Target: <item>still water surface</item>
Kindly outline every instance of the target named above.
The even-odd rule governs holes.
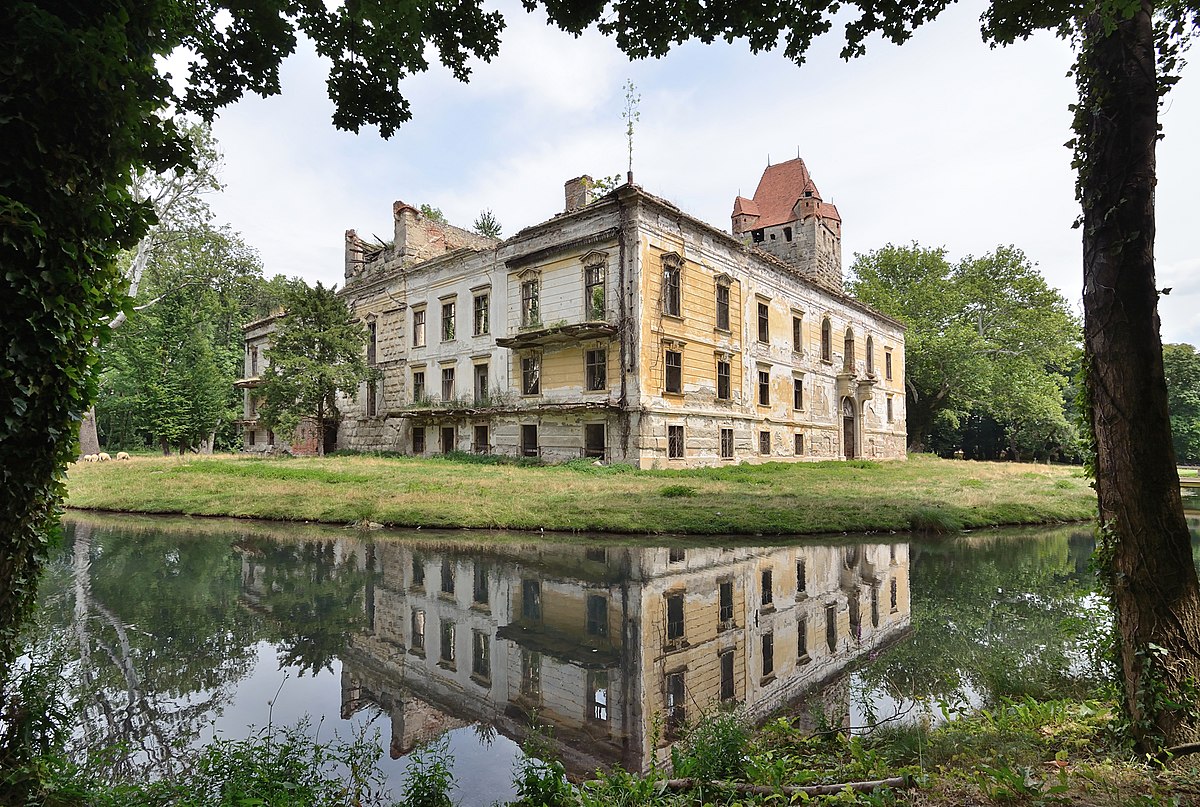
[[[911,540],[905,535],[747,544],[745,537],[705,542],[471,532],[389,531],[366,533],[334,528],[246,522],[71,516],[66,520],[66,540],[42,584],[42,631],[64,640],[79,663],[72,665],[85,705],[77,742],[95,747],[122,741],[129,751],[118,763],[130,775],[171,775],[197,744],[215,735],[243,738],[251,727],[308,720],[323,736],[378,731],[392,792],[401,793],[408,754],[421,743],[447,737],[462,805],[488,805],[511,794],[512,769],[533,722],[549,727],[554,749],[576,776],[616,764],[642,770],[654,756],[665,759],[678,726],[725,701],[757,721],[782,708],[805,719],[857,730],[902,712],[911,720],[995,696],[1086,685],[1090,651],[1106,621],[1087,566],[1092,547],[1089,527],[985,532],[959,538]]]

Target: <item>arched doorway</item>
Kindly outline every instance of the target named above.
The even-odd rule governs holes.
[[[855,404],[851,398],[845,397],[842,401],[843,441],[844,455],[846,459],[854,459],[856,455],[856,427]]]

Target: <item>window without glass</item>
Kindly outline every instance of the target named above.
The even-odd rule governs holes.
[[[682,458],[684,455],[684,426],[668,426],[668,458]]]
[[[855,352],[855,338],[852,330],[847,328],[844,338],[844,370],[851,371],[854,369],[856,357]]]
[[[605,430],[605,424],[601,423],[584,424],[584,457],[603,459],[606,455]]]
[[[722,459],[732,459],[734,455],[734,437],[732,429],[721,428],[720,431],[720,455]]]
[[[892,353],[889,351],[885,351],[885,376],[887,380],[892,380]]]
[[[453,300],[442,304],[442,317],[441,321],[442,329],[442,341],[450,341],[455,339],[455,333],[456,329],[455,320],[456,303]]]
[[[487,335],[490,331],[490,295],[485,293],[474,296],[473,302],[474,321],[474,336]]]
[[[674,642],[682,639],[684,635],[684,595],[680,593],[667,595],[667,627],[666,638],[668,642]]]
[[[607,385],[606,373],[607,351],[603,349],[586,350],[585,357],[585,368],[586,390],[591,391],[603,391]]]
[[[413,347],[419,347],[424,346],[426,342],[426,310],[422,308],[414,310],[413,315]]]
[[[802,352],[803,348],[803,322],[802,317],[793,315],[792,320],[792,328],[793,352]]]
[[[454,621],[442,621],[441,626],[441,636],[440,659],[441,663],[452,668],[455,663],[455,643],[456,633]]]
[[[806,617],[800,617],[797,622],[797,654],[799,659],[806,659],[808,655],[808,629]]]
[[[414,556],[412,560],[412,586],[415,588],[423,588],[425,580],[425,572],[424,561],[421,556]]]
[[[897,581],[893,578],[890,582],[890,609],[894,614],[898,609],[898,598]]]
[[[666,687],[666,712],[668,733],[673,734],[682,729],[685,719],[685,703],[686,693],[684,671],[667,674],[665,683]]]
[[[832,340],[831,325],[829,319],[825,318],[822,322],[821,339],[821,360],[825,362],[832,362]]]
[[[535,580],[522,580],[522,618],[536,621],[540,621],[542,617],[540,593],[540,582]]]
[[[804,407],[804,390],[802,377],[795,377],[793,380],[793,408],[801,411]]]
[[[371,418],[377,414],[377,383],[374,381],[368,381],[365,385],[364,415]]]
[[[874,361],[874,353],[873,338],[869,334],[866,341],[865,355],[866,365],[866,371],[869,376],[874,376],[875,372]]]
[[[457,439],[455,436],[453,426],[442,426],[442,454],[448,454],[455,449],[455,443]]]
[[[425,373],[422,369],[421,371],[413,371],[412,379],[413,399],[414,402],[420,402],[425,396]]]
[[[521,360],[522,374],[522,395],[538,395],[540,391],[540,371],[541,353],[531,352],[523,355]]]
[[[800,456],[804,454],[804,436],[801,432],[794,435],[794,456]]]
[[[535,327],[541,324],[539,300],[539,279],[532,276],[521,283],[521,327]]]
[[[797,586],[797,595],[801,595],[807,591],[806,559],[799,559],[796,566]]]
[[[474,567],[473,576],[473,602],[478,604],[487,605],[489,600],[489,589],[488,568],[486,564],[480,562],[476,562]]]
[[[538,433],[538,427],[534,424],[523,424],[521,427],[521,444],[523,456],[539,456]]]
[[[444,367],[441,371],[441,395],[443,403],[453,401],[455,394],[455,367]]]
[[[773,571],[769,569],[761,571],[761,603],[763,607],[773,606]]]
[[[588,635],[603,637],[608,636],[608,627],[607,598],[597,595],[590,595],[587,599],[587,613],[586,630]]]
[[[585,289],[586,319],[591,320],[604,320],[606,316],[605,285],[605,264],[599,263],[585,267]]]
[[[541,653],[521,648],[521,677],[520,692],[523,697],[533,700],[540,700],[541,694]]]
[[[486,454],[490,453],[490,444],[489,427],[486,425],[475,425],[473,432],[473,451],[477,454]]]
[[[722,359],[718,359],[716,363],[717,381],[717,398],[720,400],[731,400],[731,366],[729,361]]]
[[[247,432],[247,444],[251,446],[256,445],[256,433],[253,429]]]
[[[490,680],[490,643],[487,634],[476,629],[473,634],[472,674],[478,678]]]
[[[730,331],[730,287],[724,283],[719,283],[716,287],[716,326],[719,330]]]
[[[377,357],[377,324],[374,320],[367,322],[366,360],[369,365],[375,365]]]
[[[665,370],[664,391],[670,393],[682,393],[682,356],[681,352],[670,350],[665,351]]]
[[[412,430],[412,450],[414,455],[424,454],[426,450],[426,437],[424,427],[414,427]]]
[[[730,626],[734,618],[733,587],[732,581],[723,581],[719,583],[719,623],[723,626]]]
[[[757,338],[760,343],[769,343],[769,307],[767,303],[759,302],[757,305]]]
[[[837,641],[837,610],[835,604],[829,604],[825,606],[826,638],[828,649],[832,652],[836,651]]]
[[[449,559],[443,558],[441,565],[441,592],[452,595],[455,590],[454,570],[453,565]]]
[[[774,646],[773,639],[773,632],[765,632],[762,637],[762,677],[766,678],[774,673],[773,653]]]
[[[684,562],[686,558],[686,549],[675,547],[670,547],[668,550],[668,562],[673,564]]]
[[[474,365],[474,397],[477,405],[487,405],[489,398],[489,365],[485,363]]]
[[[593,720],[600,721],[608,721],[608,676],[606,671],[597,670],[589,671],[588,678],[589,708],[588,717]]]
[[[769,431],[764,430],[759,433],[759,450],[760,454],[767,455],[771,454],[771,436]]]
[[[758,401],[759,405],[766,406],[770,404],[770,374],[768,370],[758,370]]]
[[[412,613],[411,622],[411,645],[414,650],[424,651],[425,645],[425,614],[424,610],[414,609]]]
[[[678,264],[664,261],[663,270],[663,284],[662,295],[663,313],[672,316],[680,316],[681,310],[681,270]]]
[[[732,650],[728,650],[721,653],[719,657],[720,658],[721,680],[720,697],[723,702],[733,701],[735,697],[734,674],[734,655]]]

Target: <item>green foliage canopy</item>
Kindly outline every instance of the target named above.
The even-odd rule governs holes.
[[[1193,345],[1186,344],[1166,344],[1163,351],[1164,366],[1166,378],[1172,434],[1177,461],[1187,464],[1200,464],[1200,356]]]

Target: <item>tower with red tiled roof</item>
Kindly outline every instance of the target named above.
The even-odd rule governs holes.
[[[839,292],[843,290],[841,251],[841,220],[836,206],[823,200],[803,160],[799,158],[767,167],[764,171],[753,198],[736,197],[732,216],[732,232],[746,242],[775,256],[794,266],[801,275],[826,288]]]

